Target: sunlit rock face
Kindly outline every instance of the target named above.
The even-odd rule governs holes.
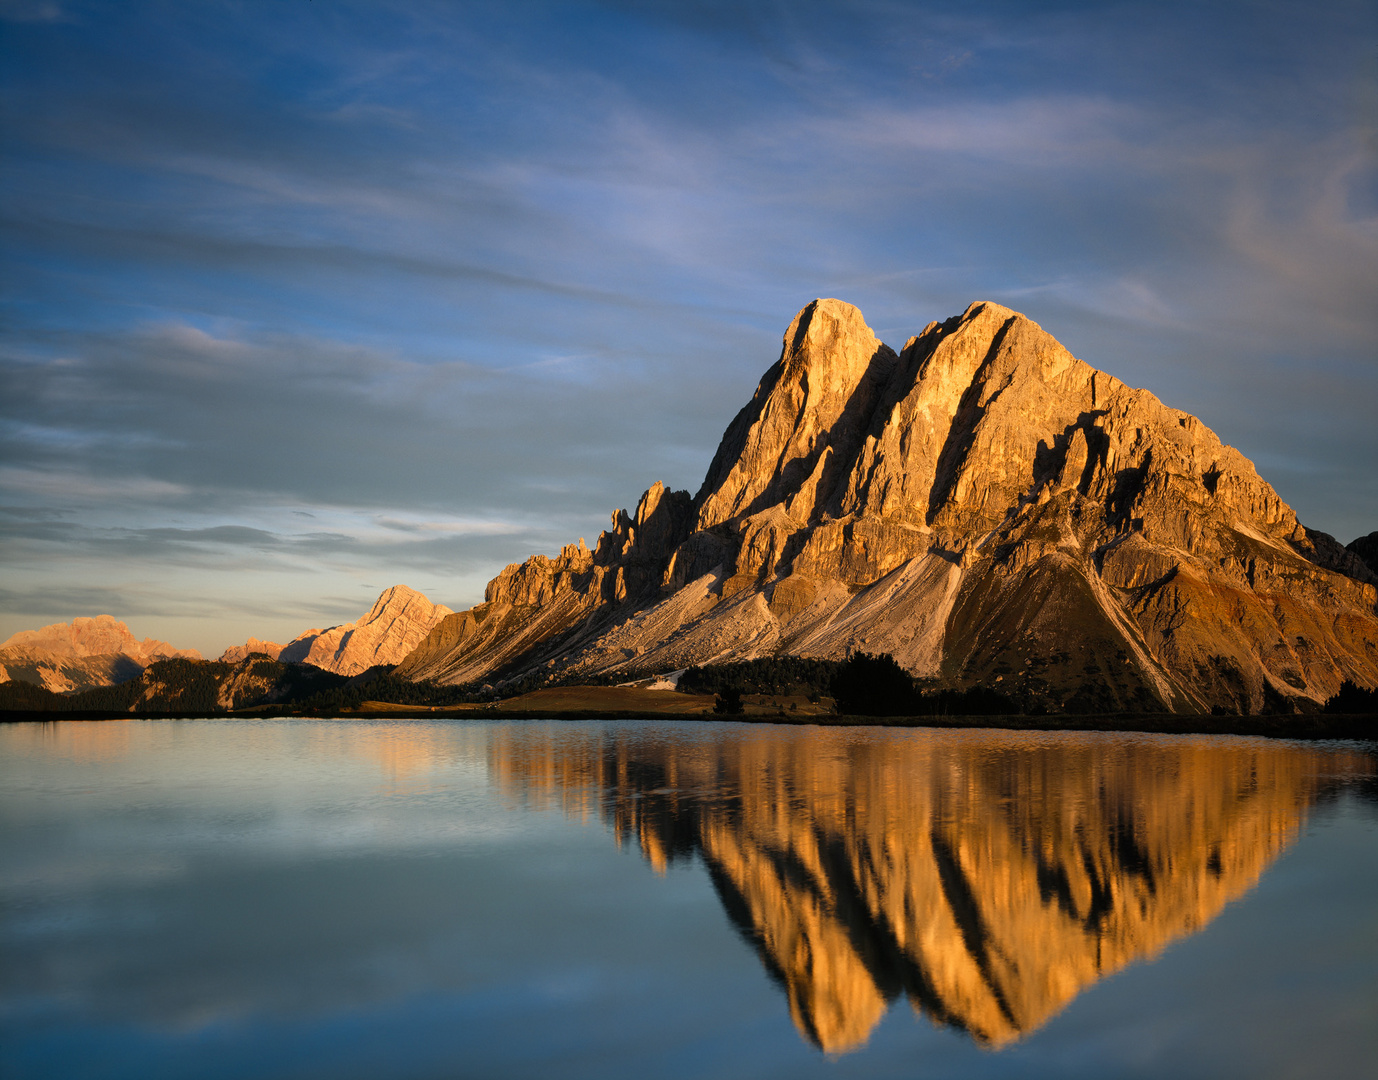
[[[384,591],[367,614],[358,621],[324,630],[310,629],[272,655],[284,662],[304,662],[338,674],[355,676],[374,666],[396,664],[414,650],[437,624],[452,612],[449,608],[432,603],[422,594],[404,585],[396,585]],[[252,646],[256,639],[251,639],[245,654],[256,651]],[[273,643],[257,642],[269,646]]]
[[[270,641],[250,637],[244,645],[228,647],[218,658],[220,662],[237,664],[252,655],[264,655],[276,660],[286,646]]]
[[[1313,708],[1345,681],[1378,685],[1378,578],[1359,554],[1304,526],[1248,461],[1195,418],[1078,360],[1029,318],[993,303],[979,303],[910,339],[898,354],[878,340],[854,307],[820,299],[803,308],[785,334],[781,356],[728,428],[696,497],[652,486],[633,515],[619,510],[592,552],[581,544],[509,567],[489,585],[484,604],[446,619],[400,667],[409,677],[458,682],[544,670],[553,675],[660,669],[779,653],[841,658],[854,649],[891,653],[910,671],[958,685],[991,684],[1050,711],[1152,710],[1262,712]]]
[[[165,642],[149,638],[139,640],[132,635],[126,624],[109,615],[99,615],[91,618],[77,617],[70,623],[51,624],[37,630],[17,632],[0,645],[0,681],[13,680],[34,683],[56,693],[68,693],[125,682],[138,677],[154,661],[176,657],[201,660],[200,652],[190,649],[179,649]]]
[[[1323,786],[1372,771],[1370,756],[1258,741],[1146,737],[963,733],[852,737],[844,731],[756,733],[694,745],[561,733],[542,743],[518,732],[496,745],[490,766],[507,791],[585,818],[601,816],[657,868],[696,856],[705,862],[729,915],[785,990],[800,1034],[829,1053],[850,1050],[864,1043],[891,1001],[903,994],[918,1012],[995,1047],[1034,1031],[1095,981],[1204,927],[1228,902],[1247,892],[1296,833]]]

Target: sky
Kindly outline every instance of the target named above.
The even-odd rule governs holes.
[[[1232,3],[585,2],[0,0],[0,636],[81,615],[115,614],[135,632],[214,655],[251,635],[277,641],[360,617],[384,588],[402,582],[457,610],[472,605],[501,566],[596,534],[655,481],[696,491],[723,430],[773,361],[793,314],[820,295],[851,301],[891,346],[984,298],[1026,313],[1085,361],[1196,415],[1253,461],[1306,524],[1347,542],[1378,527],[1378,7],[1372,0]]]

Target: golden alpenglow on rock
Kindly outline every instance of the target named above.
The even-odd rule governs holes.
[[[78,691],[125,682],[137,677],[151,664],[158,660],[173,658],[201,659],[200,653],[192,649],[179,649],[165,642],[149,638],[137,640],[125,624],[106,613],[91,618],[79,617],[68,623],[53,624],[34,630],[16,633],[0,644],[0,681],[13,680],[38,684],[55,693]]]
[[[304,632],[285,645],[250,637],[245,644],[228,647],[219,658],[220,662],[239,663],[251,655],[259,654],[287,662],[303,662],[343,675],[357,675],[376,665],[393,665],[406,657],[446,615],[453,614],[448,607],[431,603],[425,595],[404,585],[396,585],[383,591],[368,612],[359,621],[324,629],[314,628]]]
[[[1056,711],[1292,712],[1325,701],[1347,678],[1364,687],[1378,684],[1378,578],[1359,556],[1302,524],[1247,460],[1196,419],[1079,361],[1029,318],[993,303],[977,303],[944,323],[931,323],[897,353],[877,339],[854,306],[818,299],[801,310],[785,334],[781,356],[728,427],[697,496],[652,485],[633,514],[618,510],[592,552],[581,543],[507,568],[487,586],[484,603],[444,618],[402,663],[398,674],[450,683],[539,671],[558,677],[654,670],[777,654],[841,658],[851,650],[891,653],[908,671],[956,686],[994,684],[1026,705]]]
[[[376,665],[395,664],[408,655],[444,617],[452,614],[449,608],[431,603],[424,595],[404,585],[396,585],[384,591],[367,614],[358,621],[324,630],[308,630],[283,647],[251,638],[247,645],[228,650],[222,658],[237,660],[252,652],[262,651],[284,662],[304,662],[341,675],[357,675]]]
[[[904,995],[917,1012],[995,1049],[1034,1031],[1096,981],[1206,926],[1227,903],[1245,893],[1293,838],[1326,779],[1371,773],[1371,757],[1261,741],[995,733],[934,733],[855,739],[843,730],[752,732],[693,744],[561,731],[545,745],[510,735],[494,744],[490,769],[507,791],[586,819],[601,814],[623,843],[635,843],[658,871],[674,860],[703,859],[729,917],[784,989],[799,1033],[826,1052],[846,1052],[864,1044],[892,1000]]]

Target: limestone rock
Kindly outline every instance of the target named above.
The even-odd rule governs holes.
[[[1361,555],[1304,526],[1248,461],[1195,418],[1078,360],[1029,318],[993,303],[981,303],[912,337],[898,354],[878,341],[854,307],[821,299],[802,309],[785,334],[781,356],[728,428],[696,497],[653,486],[632,516],[620,510],[592,553],[581,545],[509,567],[489,585],[484,604],[442,623],[399,670],[412,677],[464,683],[545,669],[551,676],[684,666],[777,653],[841,658],[851,649],[891,653],[911,671],[957,685],[1000,682],[1003,691],[1048,710],[1291,710],[1316,707],[1347,678],[1363,686],[1378,685],[1378,578]]]
[[[265,655],[276,660],[285,646],[274,642],[262,640],[251,636],[244,645],[228,647],[219,658],[220,662],[237,663],[245,659],[250,655],[258,654]]]
[[[578,651],[596,635],[605,615],[631,609],[659,597],[673,554],[692,527],[692,501],[686,491],[669,491],[657,482],[643,495],[633,516],[621,509],[612,515],[611,529],[602,533],[593,552],[583,542],[565,546],[555,560],[539,555],[508,567],[487,586],[484,602],[467,611],[447,615],[398,667],[399,676],[458,684],[470,682],[513,663],[521,663],[534,650],[540,650],[542,665],[566,649]]]
[[[356,622],[325,629],[309,630],[281,648],[275,657],[285,663],[306,663],[343,675],[357,675],[374,666],[396,664],[413,651],[440,621],[453,613],[445,606],[433,604],[422,594],[403,585],[396,585],[384,591],[367,614]]]
[[[35,630],[17,632],[0,645],[0,681],[14,680],[38,684],[55,693],[68,693],[121,683],[137,677],[154,661],[174,657],[202,659],[197,650],[179,649],[165,642],[149,638],[140,641],[133,636],[125,623],[107,614],[89,618],[77,617],[70,623],[51,624]]]
[[[728,427],[697,498],[697,528],[705,529],[779,505],[797,522],[812,521],[841,472],[850,466],[870,415],[898,360],[892,350],[877,339],[854,307],[833,299],[820,299],[802,309],[786,332],[782,358],[765,374],[752,399]]]

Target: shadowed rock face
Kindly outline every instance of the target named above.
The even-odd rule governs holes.
[[[874,336],[855,307],[833,300],[817,300],[801,311],[786,332],[782,358],[765,374],[752,399],[728,427],[698,497],[697,529],[704,530],[780,505],[798,520],[812,520],[858,451],[879,397],[894,373],[897,356]]]
[[[1378,530],[1351,542],[1346,549],[1364,562],[1371,572],[1378,574]]]
[[[623,843],[634,843],[659,871],[675,860],[702,858],[732,919],[783,988],[801,1035],[828,1052],[844,1052],[864,1043],[892,1000],[904,995],[917,1011],[996,1047],[1031,1033],[1099,979],[1204,927],[1229,901],[1243,895],[1294,836],[1324,785],[1373,771],[1367,755],[1238,740],[972,734],[898,735],[816,731],[726,737],[694,743],[563,733],[546,741],[515,731],[496,744],[489,767],[508,792],[579,816],[602,815]]]
[[[149,638],[140,641],[131,634],[126,624],[109,615],[100,615],[92,618],[78,617],[70,623],[51,624],[37,630],[17,632],[0,645],[0,681],[13,680],[34,683],[56,693],[74,692],[126,682],[138,677],[153,661],[176,657],[202,659],[196,650],[178,649],[168,643]]]
[[[840,658],[852,649],[891,653],[911,671],[961,685],[998,682],[1014,696],[1056,710],[1292,711],[1325,700],[1346,678],[1364,686],[1378,685],[1378,579],[1359,554],[1303,526],[1246,459],[1197,420],[1077,360],[1034,322],[1001,306],[982,302],[910,339],[898,354],[877,340],[854,307],[820,299],[803,309],[786,332],[782,354],[727,430],[697,497],[653,486],[633,517],[620,510],[592,553],[581,545],[510,567],[489,585],[484,604],[446,620],[400,668],[411,677],[457,682],[544,669],[560,675],[685,665],[779,653]]]

